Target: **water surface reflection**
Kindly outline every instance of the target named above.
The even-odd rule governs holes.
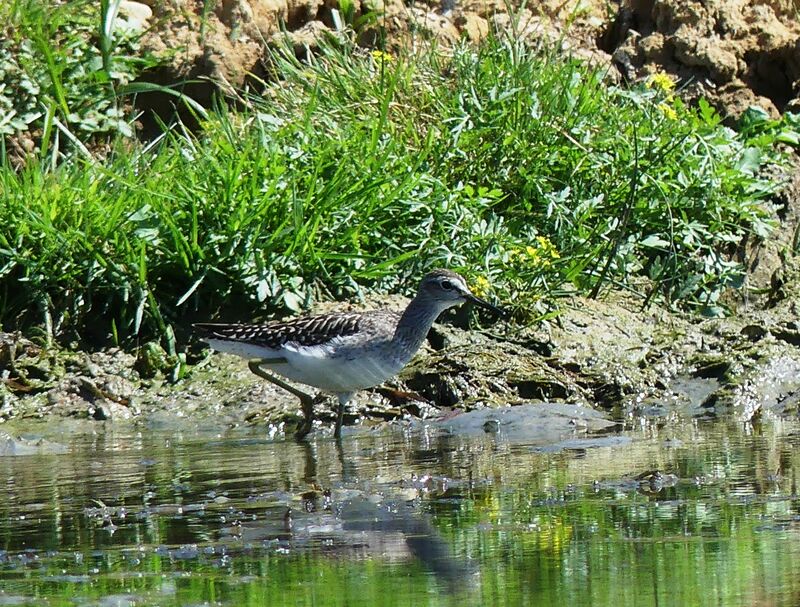
[[[71,605],[79,604],[182,605],[190,604],[461,605],[795,605],[800,599],[800,546],[797,486],[799,424],[778,419],[753,428],[734,424],[689,422],[625,432],[586,442],[580,435],[560,441],[557,448],[507,441],[493,434],[463,438],[422,431],[360,432],[339,443],[320,437],[304,444],[268,440],[243,432],[219,433],[189,429],[101,425],[40,429],[41,433],[68,444],[69,453],[0,458],[0,477],[6,490],[0,496],[0,604]]]

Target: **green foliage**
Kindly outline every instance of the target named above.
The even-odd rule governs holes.
[[[393,56],[381,51],[366,53],[341,40],[307,64],[277,52],[273,60],[277,83],[236,111],[217,108],[204,116],[197,134],[174,127],[151,149],[113,153],[104,167],[76,162],[59,168],[31,165],[20,172],[0,171],[0,185],[8,198],[0,213],[0,307],[6,327],[40,322],[50,315],[55,332],[74,330],[100,338],[159,334],[174,355],[173,327],[188,317],[250,318],[272,312],[298,311],[319,295],[347,298],[365,283],[381,289],[412,289],[419,274],[434,265],[466,270],[482,289],[515,306],[520,320],[549,312],[541,296],[595,291],[613,283],[717,314],[719,293],[741,283],[742,268],[726,255],[746,233],[766,234],[770,227],[765,202],[775,186],[757,176],[765,160],[781,160],[765,130],[736,132],[724,127],[708,104],[692,110],[658,87],[622,88],[605,83],[603,74],[572,60],[529,49],[521,42],[493,38],[479,48],[458,47],[450,58],[434,51],[418,56]]]
[[[604,85],[602,72],[588,70],[577,62],[534,54],[519,43],[509,42],[456,53],[453,67],[460,86],[436,89],[451,138],[443,161],[453,180],[481,184],[506,193],[500,211],[514,233],[542,234],[552,241],[561,255],[562,276],[579,289],[597,290],[600,281],[634,285],[638,276],[649,276],[650,285],[671,299],[706,308],[714,304],[725,287],[741,283],[743,269],[725,255],[749,230],[765,236],[770,226],[763,202],[777,186],[759,178],[760,152],[771,147],[775,140],[752,142],[719,124],[719,119],[704,101],[694,111],[664,92],[643,86],[630,89]]]
[[[152,60],[140,57],[138,42],[139,34],[116,27],[114,18],[119,1],[105,0],[99,4],[85,0],[67,3],[55,3],[38,0],[13,0],[0,6],[0,18],[10,26],[0,41],[0,135],[18,137],[25,133],[35,141],[43,156],[50,152],[56,156],[70,149],[86,149],[84,144],[96,141],[98,137],[133,136],[132,119],[117,97],[117,87],[133,80]]]
[[[462,204],[478,214],[457,224],[473,226],[466,238],[450,237],[425,250],[430,262],[472,267],[498,287],[498,295],[528,309],[537,304],[537,292],[565,286],[595,292],[608,282],[649,289],[648,298],[659,294],[710,313],[719,313],[718,298],[725,288],[742,284],[743,270],[728,254],[748,231],[764,237],[771,227],[766,201],[777,185],[757,176],[765,160],[781,160],[774,146],[797,128],[788,123],[778,137],[735,132],[722,126],[719,118],[705,101],[693,110],[672,95],[669,77],[631,89],[606,85],[603,74],[575,61],[531,50],[519,41],[493,40],[477,49],[462,46],[447,63],[440,55],[428,54],[415,64],[399,60],[387,69],[384,53],[373,57],[380,73],[335,51],[323,56],[315,66],[282,66],[291,76],[280,98],[281,104],[299,113],[309,94],[314,94],[317,116],[337,117],[330,136],[344,123],[373,121],[373,135],[403,141],[409,154],[426,157],[425,170],[450,192],[491,192],[492,201],[481,208]],[[560,255],[547,269],[516,253],[533,245],[538,237],[546,238]]]

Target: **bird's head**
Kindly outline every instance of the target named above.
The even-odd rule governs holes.
[[[503,310],[476,296],[471,292],[464,278],[460,275],[452,271],[444,269],[437,269],[427,274],[423,279],[419,288],[419,294],[440,303],[445,308],[459,306],[468,301],[490,310],[502,316],[505,314]]]

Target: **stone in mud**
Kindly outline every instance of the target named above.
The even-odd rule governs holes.
[[[453,416],[443,420],[432,422],[428,425],[454,436],[474,436],[488,433],[495,434],[500,440],[523,443],[539,446],[559,443],[570,437],[577,431],[597,431],[612,427],[616,424],[599,412],[584,406],[555,403],[542,403],[538,404],[527,404],[497,409],[481,409]]]
[[[633,440],[627,436],[600,436],[602,437],[583,438],[569,439],[542,447],[538,447],[534,450],[545,452],[572,451],[577,451],[582,452],[588,449],[606,447],[619,447],[629,445]]]
[[[106,399],[99,399],[90,404],[88,410],[89,417],[99,421],[105,421],[114,420],[116,421],[133,418],[133,413],[129,408],[122,405]]]
[[[662,395],[658,397],[644,399],[634,411],[638,414],[650,418],[660,417],[665,418],[676,413],[682,417],[706,417],[714,412],[714,406],[717,399],[717,394],[721,387],[720,380],[714,377],[680,374],[671,381]]]
[[[50,454],[66,454],[68,450],[64,445],[39,438],[35,438],[15,437],[5,432],[0,432],[0,457],[5,456],[16,456]]]
[[[137,32],[145,30],[149,25],[149,21],[152,17],[153,11],[148,5],[144,3],[126,0],[122,0],[119,4],[119,15],[115,25],[122,29]]]
[[[768,330],[762,325],[758,324],[749,324],[742,328],[741,333],[742,335],[751,341],[755,342],[761,340],[768,334]]]

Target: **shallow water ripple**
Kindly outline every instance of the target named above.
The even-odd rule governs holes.
[[[491,432],[463,435],[416,428],[350,432],[340,444],[320,435],[305,444],[268,440],[243,432],[215,433],[184,428],[105,425],[28,429],[68,449],[0,459],[0,510],[0,605],[489,605],[796,605],[800,599],[800,517],[797,489],[800,425],[775,419],[754,427],[720,423],[677,422],[663,426],[593,435],[581,430],[547,443]]]

